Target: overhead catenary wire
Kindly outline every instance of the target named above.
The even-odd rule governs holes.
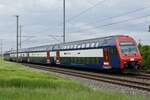
[[[112,16],[99,20],[101,22],[113,19],[120,17],[125,16],[138,12],[142,11],[148,8],[150,8],[150,5],[143,7],[132,10],[127,12],[116,15]],[[92,23],[85,23],[87,24],[83,24],[85,25],[94,24]],[[97,22],[98,21],[94,22],[97,23]]]
[[[146,9],[150,7],[150,5],[140,8],[127,12],[117,15],[105,18],[100,20],[101,21],[109,20],[114,18],[118,18],[119,17],[124,16],[138,12]],[[66,24],[67,23],[71,21],[85,13],[99,5],[105,2],[107,0],[102,0],[104,1],[100,1],[98,2],[94,5],[93,6],[88,8],[74,16],[66,20]],[[39,33],[44,32],[50,30],[49,28],[38,32],[36,33]],[[76,16],[76,17],[75,18],[75,16]],[[61,24],[62,24],[62,23],[61,22]]]
[[[66,19],[66,23],[70,22],[71,21],[84,14],[90,10],[96,7],[101,4],[102,4],[106,1],[108,0],[101,0],[103,1],[98,1],[97,3],[90,7],[82,11],[68,19]],[[51,29],[49,27],[45,29],[38,32],[36,32],[36,34],[48,31]],[[62,21],[61,23],[58,24],[58,26],[63,25]]]
[[[77,31],[73,31],[69,33],[75,33],[87,31],[94,29],[100,28],[113,25],[127,22],[133,20],[141,19],[146,17],[150,16],[150,14],[143,16],[138,17],[140,16],[132,18],[119,21],[106,24],[100,25],[95,26],[94,28],[90,28]]]
[[[111,28],[113,27],[110,28],[110,27],[103,30],[99,30],[99,32],[105,33],[104,32],[106,33],[112,30],[119,30],[124,28],[122,28],[123,26],[120,27]],[[80,35],[84,35],[82,34],[87,35],[92,35],[90,34],[94,35],[98,35],[99,33],[94,32],[90,33],[92,32],[88,33],[80,33]],[[143,23],[137,23],[140,24],[144,24],[146,22],[141,22]],[[77,33],[76,35],[78,35]],[[136,25],[137,25],[137,24],[136,23]]]
[[[27,37],[27,39],[23,40],[22,43],[23,44],[31,39],[35,37],[36,36],[21,36],[23,37]]]
[[[98,1],[97,3],[90,7],[82,11],[77,14],[66,20],[66,24],[67,23],[74,20],[75,19],[80,16],[86,13],[90,10],[100,5],[101,4],[102,4],[106,1],[108,0],[101,0],[103,1]]]
[[[62,42],[60,40],[55,37],[62,37],[64,36],[60,36],[50,35],[48,35],[57,41]]]
[[[112,17],[104,18],[103,20],[107,20],[107,19],[113,19],[113,18],[117,18],[117,17],[125,16],[125,15],[132,14],[132,13],[138,12],[138,11],[144,10],[144,9],[149,8],[150,6],[142,7],[142,8],[136,9],[132,11],[129,11],[130,12],[123,13],[119,15],[113,16]],[[76,17],[74,16],[68,19],[68,20],[66,20],[66,22],[69,22],[75,19],[73,17]],[[94,6],[96,7],[96,4],[99,4],[101,2],[102,3],[107,0],[104,0],[99,2],[94,5],[94,6],[91,7],[92,10],[94,8]],[[76,16],[78,17],[82,15],[82,12],[81,15],[80,15],[80,13],[79,13],[79,16],[77,16],[78,14]],[[85,9],[86,12],[85,13],[88,12],[90,9],[86,11]],[[43,32],[43,31],[40,32],[39,33]],[[50,29],[48,28],[48,30]],[[57,36],[55,36],[56,38]],[[71,20],[69,21],[69,20]],[[98,6],[98,5],[97,5]],[[90,7],[89,7],[90,8]],[[83,13],[84,14],[84,13]],[[72,19],[73,18],[73,19]],[[71,19],[72,19],[72,20]],[[102,20],[101,20],[102,21]],[[109,25],[108,25],[109,26]],[[45,30],[46,31],[46,30]],[[54,36],[53,36],[54,37]]]
[[[26,36],[24,37],[29,37],[22,42],[22,43],[26,44],[30,44],[32,41],[32,43],[36,43],[41,42],[41,40],[37,41],[39,40],[30,40],[36,36]],[[50,37],[54,40],[60,42],[62,41],[56,38],[58,37],[62,37],[63,36],[52,35],[48,35],[48,37]],[[45,43],[49,43],[51,42],[47,42]],[[42,40],[42,42],[43,42],[43,41]]]

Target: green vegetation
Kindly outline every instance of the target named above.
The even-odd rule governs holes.
[[[2,61],[0,64],[0,100],[149,100],[149,97],[137,96],[131,96],[117,92],[112,91],[104,90],[99,91],[91,89],[86,86],[84,86],[75,81],[66,79],[63,79],[59,77],[51,75],[52,74],[48,73],[34,69],[26,67],[22,65],[14,63],[6,62]]]
[[[146,45],[144,46],[139,44],[139,48],[142,55],[143,61],[143,67],[144,65],[143,69],[149,72],[150,72],[150,46]]]

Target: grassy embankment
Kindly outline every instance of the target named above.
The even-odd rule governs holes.
[[[28,68],[22,65],[8,62],[3,61],[1,62],[0,63],[0,100],[149,100],[149,98],[148,97],[136,96],[130,96],[116,92],[104,90],[99,91],[93,90],[87,87],[82,85],[75,81],[71,80],[63,79],[56,76],[51,75],[47,73],[42,72],[34,69]]]

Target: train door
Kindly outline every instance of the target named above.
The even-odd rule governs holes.
[[[60,64],[60,51],[56,51],[56,64]]]
[[[113,69],[118,69],[120,64],[120,61],[118,53],[116,47],[113,47],[109,49],[109,53],[110,57],[109,56],[110,60],[110,65],[111,65]]]
[[[103,68],[106,69],[110,69],[111,68],[110,63],[110,57],[109,52],[109,48],[104,48],[103,51]]]
[[[47,51],[47,64],[50,64],[51,63],[50,58],[50,51]]]

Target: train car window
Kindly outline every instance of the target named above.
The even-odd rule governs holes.
[[[95,43],[93,43],[92,42],[91,47],[94,47],[95,45]]]
[[[77,63],[77,57],[74,58],[74,63]]]
[[[90,64],[91,62],[91,61],[90,57],[87,57],[87,64]]]
[[[80,43],[80,48],[82,48],[82,45]]]
[[[64,49],[68,48],[66,47],[65,45]]]
[[[81,60],[79,56],[78,58],[78,62],[80,65]]]
[[[72,49],[72,45],[70,45],[70,49]]]
[[[81,57],[81,64],[84,64],[84,59],[85,58]]]
[[[86,45],[86,48],[89,48],[90,44],[88,42]]]
[[[85,48],[85,44],[82,44],[82,48]]]
[[[95,62],[95,58],[92,58],[91,60],[91,64],[94,64]]]
[[[99,45],[98,41],[95,45],[95,47],[98,47]]]
[[[93,64],[96,64],[96,57],[94,57],[93,62]]]
[[[99,64],[99,58],[96,58],[96,64]]]
[[[97,64],[97,58],[95,56],[95,60],[94,64]]]
[[[71,50],[73,47],[73,45],[71,45]]]
[[[68,49],[68,45],[67,44],[66,49]]]
[[[82,46],[78,45],[78,49],[79,48]]]
[[[77,47],[77,45],[74,45],[75,50]]]
[[[75,63],[75,57],[72,57],[72,63]]]
[[[90,59],[92,58],[89,58],[90,62],[89,60],[90,64],[93,64],[94,58]]]
[[[101,46],[102,45],[102,41],[99,41],[99,45]]]
[[[92,64],[95,64],[96,62],[96,58],[94,56]]]
[[[84,64],[87,64],[87,57],[85,57],[84,60]]]

